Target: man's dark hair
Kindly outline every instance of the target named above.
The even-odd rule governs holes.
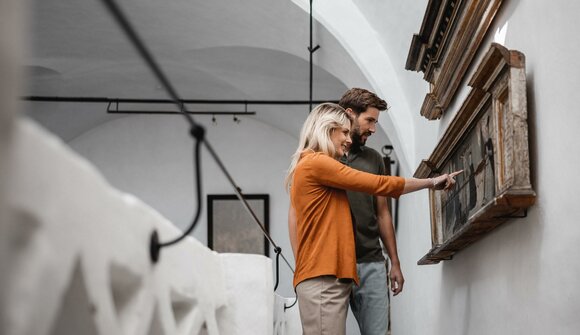
[[[375,94],[365,89],[359,88],[352,88],[345,92],[339,102],[339,105],[345,109],[350,108],[358,115],[362,113],[368,109],[366,108],[372,107],[376,108],[380,111],[388,110],[388,106],[386,102]]]

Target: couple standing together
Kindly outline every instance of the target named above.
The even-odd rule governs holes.
[[[386,265],[379,239],[385,246],[392,265],[390,273],[391,289],[395,295],[401,292],[404,282],[398,259],[395,236],[386,197],[393,197],[427,188],[450,190],[455,183],[453,177],[459,172],[426,179],[404,178],[385,175],[385,167],[379,152],[365,146],[367,138],[374,133],[380,112],[387,109],[387,103],[368,90],[353,88],[344,94],[339,104],[325,103],[314,108],[303,125],[297,150],[293,156],[286,179],[286,186],[290,194],[290,205],[288,217],[290,240],[296,262],[293,284],[296,290],[304,334],[345,334],[347,313],[349,301],[362,334],[386,334],[388,326],[388,289]]]

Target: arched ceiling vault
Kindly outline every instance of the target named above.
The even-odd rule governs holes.
[[[175,0],[163,2],[148,0],[120,0],[120,5],[181,96],[186,99],[235,100],[308,100],[309,54],[307,49],[309,38],[309,16],[291,1],[250,0],[233,3],[228,0],[198,1]],[[26,95],[50,96],[165,99],[166,94],[102,3],[94,0],[65,1],[53,0],[30,0],[30,53],[23,63],[28,71]],[[349,86],[369,86],[368,82],[351,57],[329,31],[319,25],[315,35],[322,48],[317,52],[314,70],[314,100],[337,100]],[[106,105],[26,102],[24,108],[28,113],[66,141],[116,117],[105,113]],[[308,106],[249,106],[257,112],[256,118],[296,137],[308,111]],[[244,106],[227,106],[213,106],[218,110],[243,110]],[[383,133],[377,137],[384,143],[387,139]],[[193,106],[189,109],[207,108],[207,106]]]

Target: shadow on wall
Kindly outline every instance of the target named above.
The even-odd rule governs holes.
[[[531,208],[528,213],[528,217],[524,219],[514,219],[498,227],[487,236],[469,247],[456,254],[452,260],[443,262],[439,311],[441,318],[438,334],[471,334],[472,329],[487,329],[492,325],[501,326],[501,317],[514,316],[514,307],[541,305],[531,293],[540,290],[540,252],[544,230],[539,217],[537,208]],[[526,322],[523,315],[521,320],[513,319],[508,323],[512,325]],[[462,331],[456,332],[460,324]]]

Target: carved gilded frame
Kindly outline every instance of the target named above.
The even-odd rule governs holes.
[[[439,119],[448,107],[454,96],[495,15],[503,0],[429,0],[422,24],[420,33],[414,35],[406,64],[406,70],[420,71],[424,73],[424,79],[430,83],[430,92],[426,96],[421,108],[421,115],[431,120]]]
[[[472,89],[429,158],[422,162],[415,173],[415,177],[424,178],[461,169],[465,172],[457,177],[457,184],[451,192],[430,191],[432,248],[417,264],[431,264],[448,259],[454,254],[482,237],[501,223],[519,215],[535,202],[535,195],[530,182],[527,118],[525,59],[523,54],[493,43],[476,70],[469,83]]]

